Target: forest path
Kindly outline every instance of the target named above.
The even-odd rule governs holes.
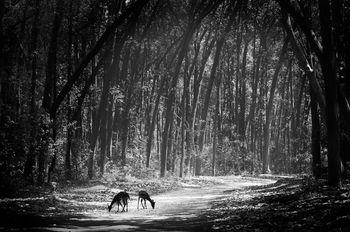
[[[93,199],[84,202],[78,198],[70,197],[64,194],[56,194],[54,200],[59,201],[61,205],[66,205],[59,210],[66,209],[66,213],[60,214],[53,213],[49,214],[45,213],[40,216],[21,217],[21,220],[29,220],[22,226],[10,228],[13,231],[25,229],[27,231],[90,231],[209,231],[214,223],[206,216],[213,204],[217,204],[231,195],[233,191],[240,190],[246,187],[259,186],[276,183],[276,178],[260,178],[233,176],[226,176],[224,177],[204,177],[213,180],[218,184],[205,187],[184,184],[180,190],[173,191],[151,196],[156,202],[156,206],[153,210],[148,202],[148,209],[137,209],[137,198],[136,193],[131,193],[131,199],[128,212],[116,212],[117,208],[113,208],[111,212],[107,212],[108,198],[104,201]]]
[[[185,185],[182,189],[165,193],[158,195],[151,196],[156,202],[156,208],[152,210],[148,202],[148,209],[137,209],[137,197],[132,194],[128,212],[118,213],[114,207],[110,213],[106,210],[89,210],[80,213],[85,216],[79,216],[66,221],[57,221],[54,226],[40,229],[51,231],[145,231],[205,231],[210,229],[209,225],[210,223],[203,214],[211,205],[227,197],[234,190],[241,189],[245,187],[265,185],[274,183],[277,180],[246,177],[230,176],[226,177],[215,177],[215,181],[219,183],[215,186],[201,187],[194,185]],[[108,201],[103,203],[107,207]]]

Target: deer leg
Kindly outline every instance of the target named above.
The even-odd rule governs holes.
[[[144,210],[144,205],[143,200],[145,200],[141,198],[141,205]]]
[[[124,205],[124,208],[122,208],[126,210],[124,211],[128,211],[127,208],[128,208],[127,204],[127,200],[125,200],[123,201]]]

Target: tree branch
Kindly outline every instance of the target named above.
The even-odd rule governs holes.
[[[85,68],[91,60],[100,50],[108,40],[111,35],[116,29],[119,26],[131,15],[135,13],[140,11],[143,7],[149,0],[138,0],[130,5],[121,16],[116,19],[105,31],[92,49],[83,59],[75,71],[69,79],[57,97],[51,109],[51,114],[54,115],[67,94],[69,93],[74,84],[79,78],[81,74]]]

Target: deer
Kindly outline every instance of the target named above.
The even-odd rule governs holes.
[[[155,201],[151,199],[149,195],[146,191],[143,190],[139,191],[138,198],[138,204],[137,209],[139,209],[139,202],[141,198],[141,203],[142,207],[147,209],[146,200],[148,200],[150,202],[153,209],[155,208]],[[143,203],[144,200],[144,205]]]
[[[120,192],[116,195],[114,197],[111,203],[108,207],[109,212],[111,211],[112,207],[116,202],[118,207],[117,213],[118,211],[119,213],[119,204],[122,208],[122,211],[120,212],[125,212],[125,208],[126,206],[126,211],[128,211],[128,200],[130,200],[130,196],[129,195],[126,191],[121,191],[123,192]]]

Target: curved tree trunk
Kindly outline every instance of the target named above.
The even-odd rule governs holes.
[[[134,2],[118,17],[115,20],[105,31],[102,35],[88,54],[83,58],[78,66],[60,92],[54,102],[51,109],[52,113],[56,112],[67,94],[69,93],[73,86],[78,80],[81,74],[85,68],[89,63],[102,48],[106,43],[111,36],[119,26],[123,24],[127,18],[131,15],[135,16],[139,15],[143,7],[147,4],[149,0],[139,0]]]
[[[219,64],[221,51],[223,46],[225,42],[227,33],[231,30],[231,25],[232,25],[235,18],[235,13],[232,13],[232,14],[225,28],[225,30],[217,42],[215,54],[209,80],[207,87],[204,103],[201,114],[200,128],[199,147],[199,151],[200,155],[203,151],[204,141],[204,134],[206,126],[206,122],[209,106],[213,85],[216,78],[216,71]],[[196,158],[196,162],[195,175],[200,175],[201,171],[201,159],[199,156]]]
[[[284,44],[280,52],[278,63],[276,65],[275,71],[272,80],[272,82],[270,90],[268,102],[266,108],[266,120],[264,128],[264,134],[263,139],[264,137],[263,158],[263,173],[269,173],[270,171],[270,148],[269,150],[270,142],[270,128],[272,113],[273,102],[275,89],[276,89],[278,77],[281,69],[286,57],[285,53],[286,55],[287,46],[289,42],[289,37],[287,37],[284,42]]]
[[[182,63],[187,51],[188,46],[191,40],[193,34],[195,30],[196,26],[192,24],[188,25],[188,26],[184,36],[181,49],[178,56],[177,61],[175,68],[174,75],[173,75],[170,87],[170,92],[167,100],[165,114],[165,124],[163,130],[161,148],[161,154],[160,159],[161,157],[160,170],[160,177],[164,177],[166,169],[167,151],[168,140],[169,136],[169,132],[171,121],[173,118],[173,106],[175,99],[175,92],[178,80],[178,77]]]

